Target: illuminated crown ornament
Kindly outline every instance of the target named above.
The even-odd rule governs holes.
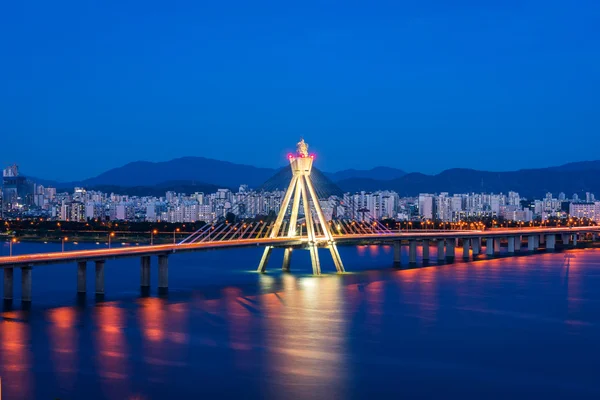
[[[281,207],[279,213],[270,233],[269,238],[291,238],[298,239],[298,244],[293,247],[285,247],[283,269],[288,272],[293,248],[309,249],[313,273],[318,276],[321,272],[318,250],[319,247],[324,247],[330,250],[337,272],[341,273],[345,272],[331,229],[330,225],[326,220],[320,205],[311,177],[312,164],[314,160],[314,156],[309,156],[308,146],[302,138],[297,144],[297,157],[290,155],[289,160],[292,171],[292,179],[282,200]],[[264,252],[258,268],[258,272],[265,272],[270,255],[274,246],[267,246]],[[303,207],[304,224],[298,224],[301,202]],[[284,224],[290,205],[289,224]]]
[[[299,156],[304,157],[308,157],[309,153],[308,152],[308,144],[303,140],[305,139],[301,138],[300,142],[297,143],[297,152]]]

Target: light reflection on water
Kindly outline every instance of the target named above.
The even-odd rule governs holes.
[[[49,310],[47,314],[49,322],[48,327],[49,344],[52,354],[52,361],[56,374],[56,378],[61,387],[68,391],[73,390],[77,375],[78,367],[78,359],[76,350],[78,345],[79,335],[75,325],[77,317],[77,311],[72,307],[60,307],[58,308]]]
[[[30,347],[30,326],[26,323],[21,322],[22,313],[16,312],[6,312],[2,314],[3,320],[0,324],[0,362],[2,366],[0,376],[2,379],[2,393],[5,398],[31,398],[32,396],[34,382],[31,372],[32,365]]]
[[[342,276],[330,274],[321,277],[273,272],[266,275],[253,275],[235,284],[222,284],[209,265],[195,275],[188,275],[202,263],[181,265],[186,275],[178,277],[175,257],[171,271],[175,287],[167,298],[139,297],[129,294],[97,304],[50,307],[35,306],[31,311],[3,311],[0,323],[0,374],[5,398],[180,398],[215,397],[226,393],[242,398],[363,398],[367,396],[447,397],[479,398],[493,392],[501,399],[525,392],[538,396],[562,394],[585,396],[600,395],[596,374],[600,367],[600,251],[594,250],[499,259],[402,270],[387,268],[359,271],[356,264],[370,260],[381,265],[391,265],[390,247],[364,246],[355,249],[341,248],[347,268],[358,272]],[[177,282],[198,279],[206,283],[178,291]]]

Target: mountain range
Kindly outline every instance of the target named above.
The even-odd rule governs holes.
[[[432,176],[420,173],[406,173],[400,169],[385,167],[378,167],[367,170],[349,169],[323,175],[336,184],[342,190],[347,192],[385,190],[394,190],[402,196],[414,196],[420,193],[466,193],[475,192],[506,193],[511,190],[519,192],[524,197],[542,197],[548,192],[557,193],[564,192],[569,196],[573,193],[595,192],[600,194],[600,160],[577,162],[553,167],[501,172],[482,171],[473,169],[448,169]],[[275,176],[288,166],[277,169],[256,167],[200,157],[186,157],[164,162],[137,161],[107,171],[95,177],[76,182],[61,182],[38,181],[64,189],[80,186],[92,189],[133,194],[144,194],[163,193],[167,190],[186,192],[200,191],[209,192],[221,188],[237,189],[240,184],[247,184],[253,188],[258,188]]]

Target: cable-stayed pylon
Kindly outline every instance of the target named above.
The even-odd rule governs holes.
[[[320,205],[319,200],[311,179],[311,173],[314,157],[308,153],[308,146],[303,139],[297,145],[297,151],[295,155],[290,155],[289,160],[292,173],[292,177],[282,202],[279,213],[270,233],[271,238],[285,237],[302,239],[307,238],[305,247],[310,251],[313,274],[319,275],[321,271],[318,253],[318,247],[326,247],[330,250],[337,272],[342,273],[344,269],[330,226],[327,222]],[[258,272],[265,272],[268,261],[274,246],[266,246],[258,268]],[[303,207],[306,228],[306,232],[301,228],[299,234],[297,226],[301,202]],[[284,253],[283,270],[289,270],[292,248],[286,248]],[[292,207],[287,232],[282,227],[291,201]],[[316,216],[316,222],[313,216],[313,209]]]

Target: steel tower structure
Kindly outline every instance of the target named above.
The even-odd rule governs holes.
[[[297,151],[295,155],[288,156],[293,175],[282,202],[280,210],[270,234],[270,238],[286,237],[290,238],[307,239],[307,243],[303,247],[309,250],[314,275],[320,275],[321,270],[318,252],[318,247],[327,247],[330,251],[338,274],[345,272],[344,267],[329,225],[326,220],[318,199],[315,189],[311,180],[311,172],[314,156],[308,154],[308,146],[303,139],[297,144]],[[274,246],[266,246],[258,268],[258,272],[265,272],[268,261]],[[304,211],[306,233],[302,228],[298,234],[297,226],[301,201]],[[293,248],[287,247],[284,252],[283,269],[288,272]],[[281,229],[288,210],[291,201],[291,210],[287,232]],[[316,215],[316,221],[313,217],[313,210]]]

